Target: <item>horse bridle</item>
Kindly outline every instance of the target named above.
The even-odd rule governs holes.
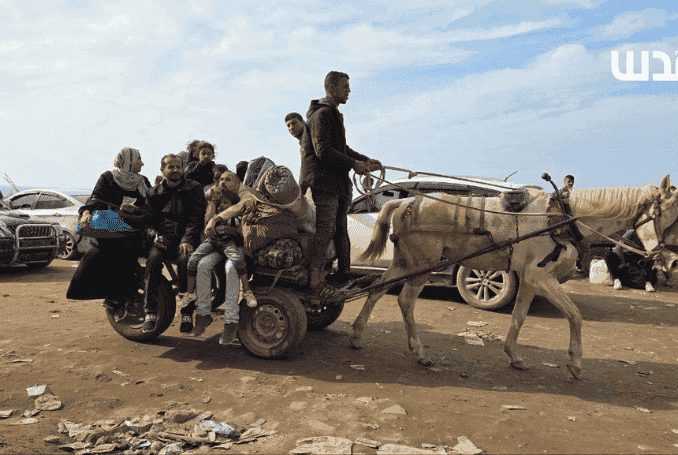
[[[678,246],[666,245],[664,241],[666,232],[674,226],[678,221],[678,211],[675,219],[660,231],[661,226],[662,212],[660,200],[656,198],[652,203],[651,210],[652,214],[647,216],[644,220],[634,222],[634,229],[637,233],[638,228],[650,222],[653,222],[654,231],[657,241],[657,245],[650,250],[645,247],[648,256],[656,261],[658,261],[662,249],[666,249],[675,253],[678,253]],[[638,218],[642,217],[645,213],[644,211]]]

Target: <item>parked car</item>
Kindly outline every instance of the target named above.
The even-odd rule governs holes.
[[[57,223],[61,225],[67,238],[65,250],[59,255],[59,259],[74,259],[80,254],[86,252],[89,247],[89,238],[80,236],[77,232],[78,220],[78,209],[84,204],[80,200],[58,191],[39,189],[33,189],[20,192],[4,198],[10,208],[30,215],[38,219]]]
[[[351,274],[381,274],[390,266],[393,256],[393,245],[389,240],[384,256],[370,263],[358,261],[358,257],[368,247],[379,211],[383,205],[395,199],[401,199],[413,196],[412,190],[424,193],[433,193],[438,192],[463,196],[498,196],[503,190],[497,186],[516,188],[527,186],[497,180],[472,178],[479,183],[473,183],[453,178],[415,176],[411,178],[402,178],[391,181],[398,186],[388,184],[381,186],[371,196],[361,195],[354,199],[349,209],[348,222],[348,229],[351,242]],[[454,264],[443,271],[432,274],[429,283],[433,285],[456,287],[464,300],[474,307],[489,310],[495,310],[512,302],[517,294],[518,280],[516,272],[493,271],[481,271]],[[542,189],[539,185],[530,187]]]
[[[49,265],[64,249],[66,242],[66,236],[59,223],[39,220],[27,214],[12,210],[4,201],[0,199],[0,266],[12,266],[25,265],[31,268],[40,268]]]

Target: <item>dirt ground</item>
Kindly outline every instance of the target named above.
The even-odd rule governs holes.
[[[480,311],[462,303],[456,291],[430,287],[423,292],[415,313],[426,348],[436,362],[433,367],[420,367],[408,351],[395,293],[387,294],[377,305],[364,335],[363,350],[351,350],[347,336],[364,300],[348,303],[340,319],[324,331],[308,334],[300,350],[283,360],[264,360],[253,357],[242,348],[219,346],[221,315],[200,340],[180,336],[178,321],[153,343],[141,344],[122,339],[109,325],[99,301],[68,301],[64,295],[76,263],[58,260],[44,270],[0,269],[0,411],[15,410],[9,418],[0,419],[0,453],[65,453],[55,445],[44,442],[45,437],[59,435],[61,443],[74,441],[57,430],[60,420],[87,424],[104,419],[133,418],[184,407],[214,413],[214,420],[248,428],[255,424],[276,433],[226,450],[204,446],[199,453],[289,453],[300,439],[315,436],[333,436],[350,439],[364,438],[384,444],[398,444],[450,453],[461,435],[487,453],[678,453],[678,315],[678,282],[672,288],[660,283],[657,293],[592,285],[581,276],[564,285],[583,315],[583,380],[571,380],[565,367],[569,334],[567,322],[547,300],[536,298],[520,336],[520,351],[532,368],[526,372],[510,369],[500,338],[508,333],[511,308],[493,312]],[[62,404],[60,410],[39,412],[34,424],[16,425],[35,404],[25,389],[36,384],[46,385]],[[484,345],[468,344],[459,333],[470,330],[482,333]],[[377,449],[355,444],[352,453],[377,453]],[[481,327],[468,326],[468,321],[488,323]],[[508,410],[505,406],[518,406],[525,409]]]

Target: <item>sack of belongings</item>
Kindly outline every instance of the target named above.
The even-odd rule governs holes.
[[[602,284],[610,287],[613,283],[607,264],[604,259],[594,259],[591,261],[589,277],[590,283],[595,284]]]
[[[279,239],[260,249],[254,255],[254,260],[256,265],[264,267],[269,267],[278,269],[287,268],[302,262],[302,251],[298,242],[291,239]]]

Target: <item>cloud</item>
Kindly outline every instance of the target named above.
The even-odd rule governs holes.
[[[627,38],[633,34],[640,31],[655,27],[662,27],[668,20],[672,20],[678,18],[678,14],[669,15],[663,10],[658,10],[654,8],[651,8],[640,11],[629,11],[616,16],[612,22],[602,27],[601,35],[607,38]]]

